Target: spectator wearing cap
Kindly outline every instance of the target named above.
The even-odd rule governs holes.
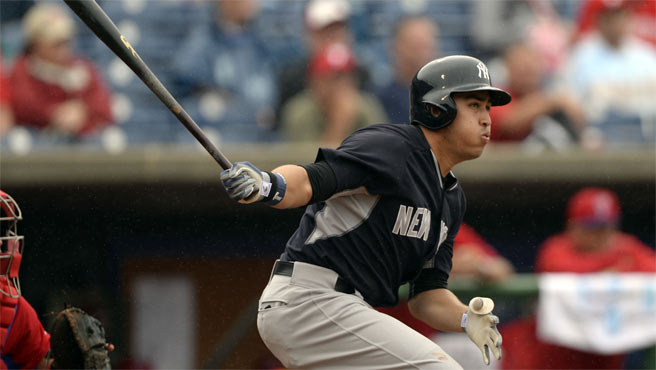
[[[308,72],[308,84],[307,88],[292,98],[283,106],[281,118],[282,134],[285,139],[292,141],[319,141],[328,145],[336,145],[353,131],[368,125],[385,121],[385,113],[380,103],[374,96],[359,89],[355,72],[357,64],[355,57],[346,44],[336,43],[319,50],[311,59]]]
[[[23,20],[22,29],[26,44],[24,51],[15,62],[9,78],[11,87],[10,101],[17,124],[22,125],[72,138],[91,135],[111,123],[113,119],[110,107],[110,94],[97,69],[89,60],[74,54],[71,46],[74,35],[74,23],[69,13],[59,6],[52,3],[38,3],[27,12]]]
[[[311,57],[321,49],[325,49],[328,45],[338,43],[344,44],[352,48],[354,44],[354,39],[349,22],[351,11],[350,4],[345,0],[311,0],[304,10],[305,45],[307,53],[304,57],[289,62],[281,66],[278,76],[278,116],[280,116],[282,108],[288,100],[303,90],[307,86],[308,68]],[[357,65],[356,74],[360,87],[368,82],[368,73],[363,66]]]
[[[569,272],[584,273],[608,271],[623,272],[650,271],[656,273],[656,254],[653,249],[644,244],[634,236],[619,231],[620,215],[620,205],[616,194],[607,189],[599,188],[585,188],[574,195],[568,203],[567,214],[567,228],[564,232],[549,238],[540,247],[536,263],[536,272]]]
[[[589,187],[580,190],[572,196],[568,202],[566,213],[566,230],[545,240],[539,248],[535,266],[536,273],[586,273],[609,272],[627,273],[632,272],[656,272],[656,254],[654,250],[635,237],[620,231],[621,209],[617,195],[609,189]],[[576,350],[542,341],[537,336],[536,321],[535,316],[504,325],[500,330],[504,338],[504,350],[515,355],[505,357],[502,361],[503,369],[618,369],[625,368],[625,354],[604,355]]]
[[[441,55],[441,49],[439,39],[439,27],[433,20],[425,16],[414,15],[402,18],[396,23],[390,47],[390,52],[394,67],[394,78],[385,86],[379,89],[376,94],[385,108],[390,123],[407,123],[409,119],[410,104],[408,98],[410,85],[415,74],[423,65]]]

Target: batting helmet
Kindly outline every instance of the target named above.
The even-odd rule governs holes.
[[[457,110],[456,104],[451,95],[457,92],[486,91],[490,93],[491,105],[496,106],[508,104],[512,98],[507,92],[491,86],[488,69],[483,62],[473,57],[461,55],[453,55],[434,60],[423,66],[416,74],[412,81],[410,95],[410,119],[413,124],[419,124],[430,129],[437,129],[445,127],[452,123],[456,116]],[[432,106],[441,112],[438,116],[431,113]]]
[[[18,221],[22,220],[22,214],[18,205],[10,195],[0,190],[0,286],[0,292],[14,298],[19,297],[21,294],[18,272],[22,258],[23,246],[24,237],[18,234],[17,227]]]

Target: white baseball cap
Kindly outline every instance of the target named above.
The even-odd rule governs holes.
[[[74,21],[64,8],[53,3],[44,2],[33,6],[26,14],[22,22],[22,29],[24,37],[27,42],[32,42],[39,40],[46,42],[54,42],[71,39],[73,35],[75,27]]]
[[[320,29],[337,22],[344,22],[348,20],[351,11],[350,4],[345,0],[312,0],[306,8],[306,23],[309,28],[316,29]]]

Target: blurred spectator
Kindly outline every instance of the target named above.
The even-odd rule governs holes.
[[[243,135],[241,139],[253,139],[257,132],[257,128],[268,129],[273,125],[276,98],[273,67],[266,47],[256,35],[251,24],[259,13],[259,2],[255,0],[232,0],[212,2],[214,17],[210,24],[200,23],[183,42],[182,47],[173,63],[173,72],[177,81],[179,94],[190,103],[182,106],[197,104],[199,113],[199,124],[215,125],[230,136],[230,130],[237,131]]]
[[[632,19],[630,31],[635,36],[656,46],[656,1],[650,0],[625,0],[628,4],[628,9],[631,14]],[[607,7],[607,3],[619,2],[617,0],[586,0],[581,3],[577,19],[577,26],[575,36],[576,41],[587,34],[587,33],[596,29],[596,19],[599,13]]]
[[[582,136],[582,144],[589,148],[599,148],[607,144],[616,144],[653,142],[656,123],[656,107],[653,103],[653,93],[656,89],[656,50],[649,44],[630,34],[631,20],[629,9],[630,1],[601,1],[596,20],[596,29],[575,44],[569,61],[564,71],[563,82],[566,87],[578,95],[583,102],[588,125]]]
[[[453,258],[453,266],[451,271],[450,278],[467,278],[482,282],[501,282],[514,275],[514,268],[508,260],[502,256],[472,227],[463,222],[454,241]],[[423,335],[436,342],[465,368],[484,368],[494,369],[497,361],[492,361],[491,367],[486,367],[476,347],[460,335],[449,333],[441,333],[411,315],[406,302],[402,302],[394,307],[376,308],[380,311],[396,318]]]
[[[427,17],[423,16],[411,16],[400,20],[396,25],[390,47],[393,63],[395,68],[393,80],[386,86],[380,89],[376,94],[385,108],[390,123],[407,123],[409,119],[409,87],[416,72],[425,64],[441,55],[439,43],[439,30],[437,24]]]
[[[319,51],[334,43],[340,43],[352,48],[355,40],[349,25],[349,19],[351,15],[351,6],[346,0],[311,0],[306,7],[304,13],[305,39],[307,52],[306,57],[290,61],[281,67],[278,78],[278,93],[279,99],[277,112],[280,117],[283,107],[291,98],[299,93],[307,86],[308,70],[311,57]],[[359,64],[356,68],[359,85],[362,85],[368,78],[368,72]]]
[[[454,247],[453,264],[450,276],[459,277],[468,277],[483,281],[494,282],[502,281],[510,277],[514,272],[514,268],[510,262],[502,256],[488,243],[472,227],[467,224],[463,223],[454,241]]]
[[[540,246],[536,262],[536,272],[541,273],[648,272],[656,272],[656,252],[635,237],[619,231],[621,209],[617,195],[608,189],[591,187],[580,190],[568,201],[567,212],[566,230],[549,238]],[[535,317],[508,324],[501,329],[504,339],[504,346],[514,355],[503,360],[505,369],[617,369],[624,368],[624,355],[603,355],[575,350],[543,342],[537,339]]]
[[[343,44],[331,44],[315,54],[310,62],[308,87],[288,101],[282,109],[281,122],[282,134],[285,139],[293,141],[320,141],[328,145],[337,145],[350,133],[369,124],[382,123],[385,119],[385,114],[383,108],[374,96],[359,90],[355,72],[357,63],[355,57],[349,48]]]
[[[536,272],[577,272],[581,273],[607,271],[626,272],[645,271],[656,272],[656,254],[653,249],[640,242],[636,237],[623,233],[618,229],[620,218],[620,206],[617,196],[609,190],[600,188],[586,188],[574,195],[569,202],[567,212],[567,230],[546,240],[540,248],[536,263]]]
[[[18,223],[22,218],[22,214],[18,205],[10,195],[0,190],[0,219],[1,223],[0,246],[0,300],[2,307],[0,318],[0,369],[18,369],[49,369],[50,362],[47,356],[50,349],[50,334],[45,331],[34,309],[22,295],[18,276],[23,252],[23,236],[18,234]]]
[[[16,61],[10,76],[11,92],[11,103],[17,124],[24,125],[70,137],[83,136],[97,132],[112,122],[112,114],[110,108],[110,94],[96,69],[91,62],[74,54],[71,46],[74,33],[74,23],[68,12],[53,3],[39,3],[30,9],[23,19],[22,29],[26,45],[23,53]]]
[[[506,89],[512,96],[512,102],[506,106],[494,108],[491,112],[491,117],[493,121],[491,139],[497,141],[519,141],[528,140],[531,144],[545,146],[555,149],[564,149],[575,143],[585,123],[584,114],[578,101],[570,94],[561,90],[555,90],[545,87],[546,71],[545,66],[536,48],[524,41],[519,41],[508,47],[504,54],[503,59],[507,74]]]
[[[2,64],[2,57],[0,54],[0,138],[10,129],[11,129],[14,123],[14,119],[12,110],[10,106],[10,85],[6,74]]]
[[[508,47],[521,39],[525,40],[537,50],[545,69],[549,73],[557,70],[567,56],[570,37],[571,22],[555,9],[551,0],[538,1],[532,0],[497,0],[493,1],[472,1],[471,28],[472,41],[478,52],[488,57],[496,56]]]

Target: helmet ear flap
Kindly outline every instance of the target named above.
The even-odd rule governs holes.
[[[456,109],[450,105],[452,99],[449,95],[444,101],[444,104],[437,104],[432,102],[426,101],[423,102],[423,109],[420,115],[416,115],[422,118],[415,121],[424,126],[431,129],[439,129],[447,126],[454,120],[456,113]]]
[[[425,108],[428,113],[434,118],[438,118],[443,112],[439,107],[433,104],[429,103],[425,103]]]

